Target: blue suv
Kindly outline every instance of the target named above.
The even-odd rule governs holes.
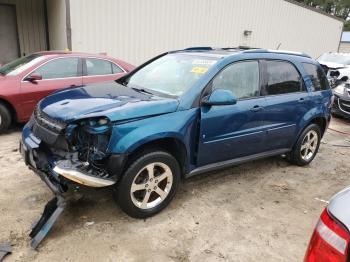
[[[122,209],[132,217],[143,218],[153,215],[167,206],[174,196],[182,178],[260,158],[285,154],[290,162],[301,166],[309,164],[314,158],[331,117],[332,93],[323,70],[318,63],[305,54],[261,49],[219,48],[206,48],[202,47],[169,52],[160,55],[140,66],[127,75],[115,81],[66,89],[53,94],[40,101],[30,120],[24,128],[20,148],[26,164],[45,181],[48,186],[57,194],[64,192],[72,185],[84,185],[90,187],[113,187],[116,200]]]

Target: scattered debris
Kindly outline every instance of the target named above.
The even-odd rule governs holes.
[[[313,198],[316,200],[324,203],[329,204],[329,201],[321,199],[316,197],[317,198]]]
[[[93,221],[89,221],[85,223],[85,225],[86,227],[94,225],[96,223]]]
[[[225,257],[220,251],[218,255],[219,257],[220,258],[225,258]]]
[[[0,244],[0,262],[3,261],[4,257],[7,255],[12,253],[12,248],[11,244],[7,243],[3,243],[5,244]]]

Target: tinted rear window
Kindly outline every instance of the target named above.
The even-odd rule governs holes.
[[[268,83],[266,90],[266,95],[273,95],[284,94],[288,93],[299,92],[303,90],[303,87],[300,75],[296,69],[291,63],[283,61],[266,61],[267,69],[267,77]]]
[[[308,77],[311,79],[314,91],[326,90],[330,88],[328,86],[327,84],[327,80],[321,68],[313,64],[305,63],[303,63],[303,65]]]

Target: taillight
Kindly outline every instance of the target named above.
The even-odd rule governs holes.
[[[332,218],[325,209],[322,214],[320,219],[315,229],[309,244],[306,255],[305,254],[304,262],[346,262],[347,260],[349,239],[350,239],[349,232],[339,223]]]

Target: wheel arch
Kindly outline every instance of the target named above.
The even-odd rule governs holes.
[[[6,106],[9,110],[12,118],[12,121],[17,120],[17,112],[15,108],[11,102],[10,102],[6,99],[0,96],[0,104],[2,104]]]
[[[167,137],[155,138],[151,138],[143,141],[142,143],[135,145],[128,150],[128,155],[123,169],[125,170],[137,157],[148,152],[155,150],[162,150],[170,154],[175,157],[179,164],[181,169],[182,176],[183,178],[188,169],[188,164],[187,155],[188,157],[187,149],[184,142],[180,138],[174,137],[169,136]]]
[[[323,116],[318,116],[310,120],[309,122],[304,128],[309,125],[312,124],[316,124],[320,127],[321,131],[321,136],[323,136],[326,130],[327,126],[327,118]]]

